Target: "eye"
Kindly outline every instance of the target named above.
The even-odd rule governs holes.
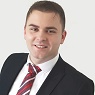
[[[47,31],[49,34],[53,34],[56,33],[56,30],[52,29],[48,29]]]
[[[40,30],[36,27],[31,27],[30,30],[34,32],[38,32]]]

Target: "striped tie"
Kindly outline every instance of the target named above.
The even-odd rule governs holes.
[[[21,85],[20,86],[20,87],[16,95],[29,95],[30,91],[34,81],[35,77],[37,74],[37,73],[41,71],[41,69],[37,66],[33,65],[33,67],[29,62],[29,66],[28,71],[29,72],[25,77]]]

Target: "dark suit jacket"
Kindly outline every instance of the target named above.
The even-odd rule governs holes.
[[[36,95],[94,95],[94,85],[92,81],[92,80],[89,79],[85,76],[79,72],[67,63],[63,61],[61,57],[60,56],[56,64],[44,82]],[[12,54],[12,55],[8,57],[3,66],[1,71],[0,80],[0,95],[8,95],[9,92],[18,74],[22,68],[25,63],[26,63],[28,54],[26,53],[19,53],[15,54]]]

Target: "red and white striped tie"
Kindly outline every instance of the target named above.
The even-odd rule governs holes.
[[[33,67],[29,62],[29,66],[28,71],[29,72],[25,77],[21,85],[20,86],[20,87],[16,95],[29,95],[31,88],[35,79],[35,77],[37,74],[38,73],[42,70],[37,66],[33,65]]]

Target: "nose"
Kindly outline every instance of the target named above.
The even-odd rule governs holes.
[[[44,31],[39,31],[36,37],[36,40],[42,42],[42,41],[46,41],[47,37],[46,39],[46,33],[45,35]]]

